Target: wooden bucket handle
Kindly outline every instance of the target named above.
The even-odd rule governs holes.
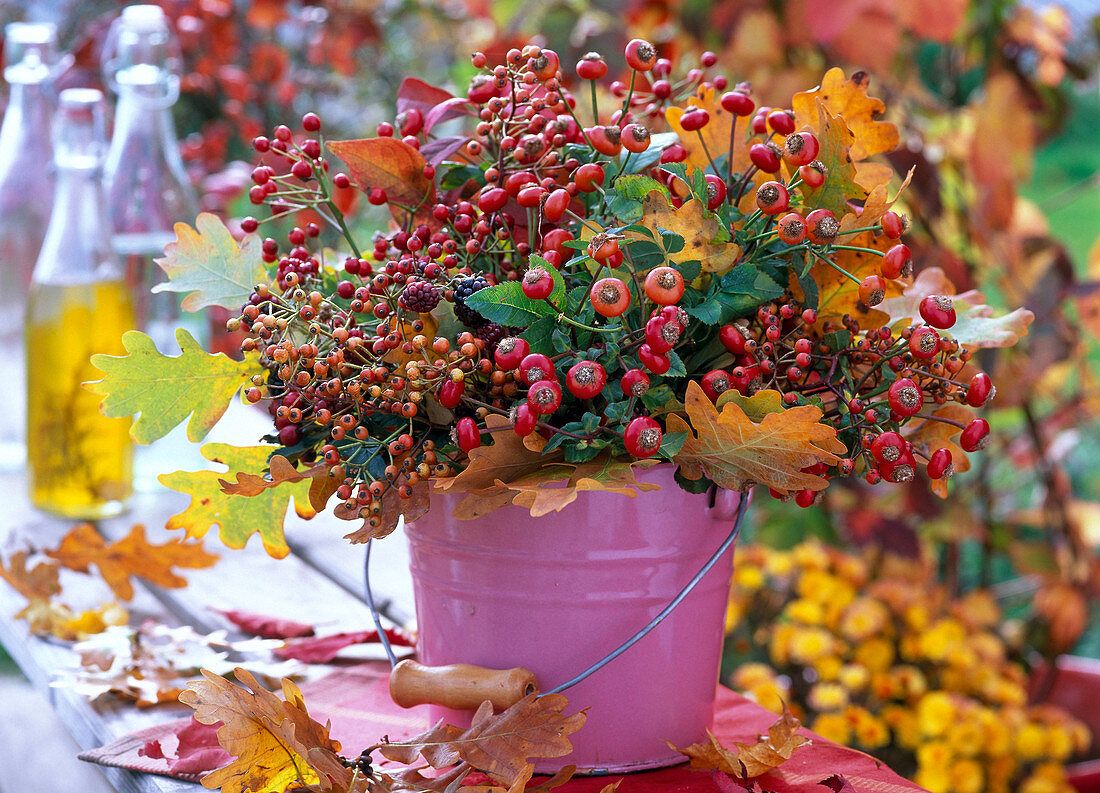
[[[393,702],[406,709],[421,704],[432,704],[459,710],[475,710],[487,699],[497,711],[506,709],[529,694],[538,692],[538,684],[534,673],[523,667],[501,670],[491,669],[469,664],[458,664],[430,667],[411,660],[402,660],[393,669],[388,683]]]

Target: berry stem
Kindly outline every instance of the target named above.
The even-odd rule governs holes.
[[[719,171],[715,162],[709,151],[708,147],[701,133],[701,129],[697,129],[696,132],[704,152],[711,167],[715,175],[719,175]],[[705,196],[701,197],[705,200]]]
[[[825,256],[816,251],[813,251],[815,257],[858,285],[862,281],[850,273],[846,270],[835,263]]]

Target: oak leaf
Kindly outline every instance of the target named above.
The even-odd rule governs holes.
[[[661,487],[653,483],[637,481],[634,470],[643,470],[656,464],[657,460],[617,460],[607,451],[592,460],[579,464],[563,463],[543,467],[539,472],[510,483],[497,483],[515,494],[510,503],[528,508],[532,517],[540,517],[554,511],[559,511],[576,500],[580,492],[600,491],[617,493],[635,498],[637,492],[657,490]]]
[[[7,564],[0,564],[0,579],[5,581],[28,600],[39,599],[48,599],[61,591],[58,566],[45,561],[39,561],[32,567],[28,567],[28,562],[32,555],[27,551],[18,551],[11,554]]]
[[[313,636],[315,631],[314,626],[279,617],[271,616],[243,610],[227,610],[212,608],[211,610],[223,616],[246,633],[268,639],[286,639]]]
[[[191,313],[213,305],[237,311],[246,302],[257,284],[268,280],[262,256],[260,237],[248,234],[239,246],[224,223],[213,214],[200,213],[193,228],[182,222],[175,225],[176,240],[165,247],[164,256],[155,260],[170,279],[153,287],[153,292],[189,292],[182,300],[182,307]]]
[[[718,398],[715,404],[716,408],[720,410],[728,403],[734,403],[742,410],[749,419],[755,423],[761,422],[769,414],[782,412],[788,407],[782,403],[783,397],[782,393],[773,389],[761,389],[751,396],[745,396],[735,389],[731,389],[722,393]]]
[[[690,424],[675,413],[667,417],[667,432],[687,431],[688,435],[680,451],[673,459],[680,467],[680,473],[688,479],[697,480],[705,475],[722,487],[740,491],[756,483],[784,492],[803,489],[824,490],[829,483],[822,477],[804,473],[801,469],[820,462],[837,463],[847,448],[836,438],[836,430],[820,422],[822,410],[810,405],[791,408],[780,414],[770,413],[759,423],[752,422],[737,404],[728,402],[718,411],[695,381],[690,381],[685,396],[685,410]]]
[[[329,727],[313,720],[308,713],[300,690],[291,680],[282,680],[283,700],[268,691],[246,669],[238,668],[233,674],[247,689],[234,684],[203,669],[204,680],[190,683],[178,699],[195,710],[195,720],[205,724],[222,723],[218,730],[218,743],[235,758],[232,763],[205,776],[201,783],[208,789],[220,788],[223,793],[280,793],[292,785],[315,784],[319,778],[306,758],[311,748],[328,748],[335,752],[341,747],[329,737]]]
[[[889,177],[879,182],[870,189],[862,209],[858,215],[850,213],[843,216],[840,223],[840,236],[844,236],[851,230],[855,228],[872,226],[878,223],[886,212],[891,209],[909,184],[916,169],[914,165],[908,172],[893,198],[889,197],[888,183]]]
[[[50,636],[65,641],[78,641],[103,632],[112,626],[126,625],[130,617],[126,609],[116,603],[107,603],[95,608],[77,612],[62,603],[34,596],[24,608],[14,615],[17,619],[27,620],[29,633],[39,636]]]
[[[184,511],[171,517],[165,526],[170,529],[183,529],[189,537],[202,538],[213,525],[219,526],[219,537],[226,546],[235,549],[243,548],[253,533],[258,532],[267,553],[274,558],[284,558],[289,552],[283,529],[283,522],[292,499],[296,513],[303,518],[311,518],[317,513],[309,504],[309,484],[305,482],[283,483],[252,496],[235,495],[223,492],[223,483],[227,477],[240,472],[257,474],[268,467],[268,458],[276,446],[237,447],[226,444],[207,443],[200,449],[205,459],[228,466],[229,473],[211,471],[179,472],[159,475],[158,480],[166,487],[191,495],[191,502]]]
[[[710,164],[707,152],[716,157],[728,152],[732,160],[732,173],[744,172],[752,163],[748,153],[750,145],[749,134],[751,118],[734,115],[724,109],[719,101],[719,93],[713,88],[700,90],[687,101],[688,106],[705,108],[710,116],[710,122],[698,132],[684,130],[679,121],[687,108],[669,107],[666,111],[666,119],[671,129],[678,134],[681,144],[689,154],[685,161],[691,170],[695,168],[707,169]]]
[[[647,237],[640,232],[627,232],[628,238],[644,240],[652,239],[662,246],[669,262],[680,264],[698,260],[703,271],[721,273],[731,268],[741,254],[741,247],[735,243],[719,240],[724,230],[716,215],[707,210],[704,204],[697,198],[690,199],[677,209],[671,206],[668,195],[654,189],[643,200],[643,214],[638,224],[652,230],[652,237]],[[660,228],[678,235],[684,239],[684,248],[672,253],[662,245],[663,238]]]
[[[820,100],[816,100],[816,117],[810,125],[821,144],[817,160],[825,166],[827,177],[819,187],[814,189],[805,184],[799,187],[804,197],[806,208],[824,208],[830,210],[839,218],[861,205],[867,197],[867,191],[856,182],[857,172],[850,152],[855,142],[855,137],[841,116],[831,114]]]
[[[314,511],[319,512],[324,509],[329,499],[343,481],[331,475],[332,467],[323,463],[301,471],[284,455],[274,454],[269,459],[267,473],[256,473],[245,471],[231,472],[235,475],[233,481],[221,480],[222,490],[226,494],[252,497],[283,484],[293,484],[309,480],[309,502]]]
[[[177,328],[175,336],[182,352],[177,356],[168,356],[158,351],[152,338],[138,331],[126,331],[122,340],[127,353],[123,356],[93,355],[90,363],[105,374],[103,379],[86,385],[87,389],[102,396],[101,413],[113,418],[135,415],[129,434],[138,444],[148,444],[162,437],[190,416],[187,427],[187,438],[193,442],[201,441],[224,414],[234,396],[260,370],[253,355],[238,363],[222,353],[207,354],[184,328]]]
[[[810,739],[796,733],[802,725],[785,705],[779,719],[769,727],[768,734],[759,736],[756,742],[751,744],[735,743],[733,749],[723,746],[711,732],[707,732],[708,740],[704,743],[697,743],[682,749],[669,743],[670,747],[688,757],[692,769],[719,771],[732,776],[753,778],[760,776],[779,766],[791,757],[795,750],[810,743]]]
[[[859,321],[861,328],[870,329],[881,327],[889,323],[889,316],[880,305],[871,309],[861,301],[859,295],[859,281],[872,274],[878,274],[881,270],[882,256],[870,252],[847,250],[837,250],[829,255],[830,260],[856,280],[819,260],[811,267],[810,274],[818,285],[819,295],[817,314],[819,324],[842,318],[846,313]],[[863,232],[845,239],[843,244],[883,252],[895,242],[882,235],[877,236],[872,232]],[[887,299],[901,295],[904,287],[903,281],[886,280],[885,294]]]
[[[206,551],[201,544],[175,540],[162,544],[152,544],[146,539],[144,526],[135,524],[127,536],[108,544],[91,524],[83,524],[76,527],[65,536],[57,549],[45,552],[49,557],[55,559],[63,566],[78,572],[87,573],[91,565],[96,565],[101,576],[117,597],[126,600],[132,599],[134,594],[131,578],[136,576],[163,588],[181,588],[187,585],[186,579],[178,575],[173,568],[204,568],[212,566],[218,559],[217,555]]]
[[[868,96],[869,76],[866,72],[855,72],[850,79],[845,79],[843,70],[833,67],[823,77],[820,85],[813,90],[795,94],[792,98],[791,107],[795,114],[796,127],[804,125],[816,126],[819,117],[817,107],[818,100],[830,114],[842,117],[853,136],[850,155],[853,161],[861,161],[872,155],[891,151],[899,145],[899,132],[894,124],[880,120],[885,111],[885,104],[880,100]]]

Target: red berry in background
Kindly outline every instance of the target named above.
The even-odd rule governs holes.
[[[882,268],[882,273],[886,278],[893,279],[901,277],[908,277],[912,272],[911,253],[907,245],[900,243],[889,248],[883,257]]]
[[[651,133],[643,124],[634,123],[626,126],[621,130],[620,137],[623,148],[632,153],[640,153],[645,151],[649,148],[651,141]]]
[[[868,307],[873,307],[883,302],[885,298],[886,280],[877,274],[873,274],[866,277],[860,282],[858,291],[860,300]]]
[[[930,457],[926,470],[930,479],[939,480],[950,476],[954,471],[951,451],[945,448],[941,448],[934,451]]]
[[[754,143],[750,148],[749,153],[751,162],[761,171],[765,173],[777,173],[780,169],[781,162],[778,148],[773,144]]]
[[[645,293],[650,300],[659,305],[672,305],[678,302],[684,294],[685,286],[683,275],[674,268],[667,266],[660,266],[650,270],[645,279],[644,285]]]
[[[875,437],[871,444],[870,451],[877,462],[896,462],[907,450],[907,443],[901,435],[894,431],[886,431]]]
[[[319,131],[321,127],[321,121],[317,114],[309,112],[302,117],[302,126],[303,130],[310,133]]]
[[[620,381],[620,385],[625,397],[631,397],[640,398],[648,391],[650,384],[650,380],[647,374],[643,370],[634,368],[626,371]]]
[[[575,364],[567,371],[566,385],[571,394],[580,399],[590,399],[600,394],[606,384],[607,378],[606,372],[603,366],[596,362],[584,360]]]
[[[624,433],[624,442],[627,452],[638,458],[646,458],[651,457],[659,451],[663,438],[663,432],[659,424],[653,419],[647,416],[641,416],[633,419],[628,425]]]
[[[586,193],[594,192],[597,188],[603,184],[605,177],[605,171],[600,165],[593,163],[587,163],[579,167],[576,172],[573,179],[577,186],[577,189]]]
[[[889,405],[894,412],[903,417],[909,417],[919,412],[923,405],[923,393],[917,384],[910,378],[899,378],[890,385],[887,393]]]
[[[516,407],[516,415],[514,425],[514,430],[519,436],[524,437],[528,436],[536,429],[539,419],[539,414],[532,410],[528,403],[522,402]]]
[[[547,415],[552,413],[560,406],[562,399],[562,391],[556,380],[539,380],[529,387],[526,401],[533,411],[541,415]]]
[[[533,300],[542,300],[550,296],[554,288],[554,279],[548,271],[540,267],[535,267],[524,273],[521,282],[521,288],[525,296]]]
[[[638,351],[638,357],[643,366],[655,374],[662,375],[666,373],[670,369],[671,363],[670,359],[665,355],[655,351],[647,344],[642,344]]]
[[[794,132],[795,124],[793,115],[788,110],[776,109],[767,114],[767,123],[770,128],[780,135],[789,135]]]
[[[636,71],[643,72],[651,70],[657,61],[657,53],[652,44],[642,39],[632,39],[625,47],[625,58],[628,65]]]
[[[518,368],[523,360],[529,353],[530,348],[527,341],[518,337],[506,337],[499,342],[494,353],[494,360],[499,368],[506,371]]]
[[[725,181],[721,178],[713,174],[707,174],[705,177],[706,184],[707,206],[708,210],[713,211],[717,210],[726,200],[727,190]]]
[[[783,157],[790,165],[798,167],[806,165],[815,160],[820,148],[819,141],[813,133],[803,132],[790,135],[786,138],[783,148]]]
[[[950,296],[942,295],[930,295],[923,298],[919,306],[919,312],[921,317],[927,324],[940,329],[949,329],[954,326],[957,318],[953,300]]]
[[[781,218],[777,224],[777,233],[780,240],[789,245],[796,245],[801,243],[806,237],[806,225],[805,220],[798,212],[791,212]]]
[[[884,235],[890,239],[900,239],[904,232],[905,228],[905,224],[902,218],[896,213],[892,211],[887,211],[883,215],[880,221]]]
[[[809,164],[801,166],[798,168],[799,177],[806,186],[811,189],[816,189],[820,187],[824,184],[826,177],[826,170],[824,165],[818,161],[814,161]]]
[[[684,112],[680,119],[680,126],[687,131],[696,131],[702,128],[708,124],[710,120],[710,113],[701,107],[694,107]]]
[[[914,357],[924,360],[929,360],[938,353],[940,344],[940,337],[933,327],[921,326],[913,331],[909,340],[909,349]]]
[[[812,244],[819,245],[825,245],[833,243],[836,239],[839,232],[839,223],[834,213],[827,209],[814,209],[807,215],[806,220],[807,237]]]
[[[766,106],[761,106],[756,111],[751,122],[751,129],[754,134],[763,134],[767,132],[767,115],[771,112],[773,108]]]
[[[550,222],[555,223],[559,221],[564,215],[571,198],[567,190],[560,188],[551,192],[547,197],[543,207],[543,216]]]
[[[599,53],[593,52],[589,52],[582,56],[576,65],[576,72],[579,77],[584,80],[597,80],[603,78],[606,74],[608,70],[607,64]]]
[[[630,302],[630,294],[626,284],[616,278],[608,277],[597,280],[592,286],[590,293],[590,301],[597,312],[605,317],[618,317],[628,309]]]
[[[756,205],[764,215],[776,215],[784,213],[789,209],[790,195],[785,185],[777,181],[768,181],[758,187],[756,193]]]
[[[973,407],[982,407],[991,399],[995,396],[996,391],[988,374],[980,372],[973,376],[968,386],[966,397],[967,404]]]
[[[556,252],[563,260],[567,260],[572,254],[571,249],[565,247],[565,243],[571,241],[575,238],[572,233],[566,229],[558,228],[549,231],[543,235],[542,244],[543,253],[552,251]]]
[[[755,108],[755,103],[748,95],[740,91],[735,90],[723,94],[720,100],[722,106],[726,111],[739,116],[747,116],[751,114]]]
[[[731,379],[729,373],[721,369],[716,369],[708,372],[702,377],[701,384],[704,392],[712,402],[716,402],[719,396],[731,388]]]
[[[988,444],[990,428],[988,423],[985,419],[979,418],[975,418],[965,427],[960,436],[959,445],[967,452],[971,452],[979,450],[983,448]]]
[[[438,393],[438,401],[444,407],[450,409],[457,407],[460,402],[465,390],[465,381],[456,381],[448,379],[441,386]]]
[[[529,385],[539,381],[556,379],[555,367],[548,357],[540,353],[530,353],[523,358],[518,367],[520,380]]]
[[[456,422],[455,431],[455,439],[457,444],[462,451],[468,452],[481,445],[481,434],[474,419],[469,417],[463,417]]]
[[[719,331],[719,339],[723,346],[731,353],[735,355],[744,355],[747,351],[746,347],[747,337],[742,331],[742,326],[734,324],[722,325]]]

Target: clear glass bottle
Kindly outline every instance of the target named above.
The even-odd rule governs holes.
[[[174,329],[188,319],[180,314],[178,295],[170,293],[151,294],[152,286],[164,278],[154,259],[162,255],[164,246],[175,239],[174,226],[177,222],[193,223],[198,210],[195,194],[182,162],[171,109],[179,96],[179,48],[164,11],[157,5],[134,5],[125,8],[111,27],[103,53],[103,76],[118,96],[113,133],[104,168],[104,178],[116,252],[123,258],[134,293],[138,327],[154,338],[161,350],[174,346]],[[192,333],[200,333],[200,322],[187,322]]]
[[[32,503],[38,508],[70,518],[91,519],[121,513],[132,490],[132,443],[128,434],[130,419],[104,417],[99,410],[100,397],[86,390],[81,384],[103,376],[88,360],[95,353],[123,355],[122,334],[133,326],[132,303],[124,272],[113,251],[102,183],[102,167],[105,145],[103,93],[93,89],[68,89],[60,93],[55,124],[56,193],[47,231],[34,271],[26,309],[25,349],[27,365],[27,473]]]
[[[48,24],[12,23],[4,29],[4,47],[7,64],[3,75],[10,87],[9,100],[0,130],[0,326],[0,383],[22,383],[25,376],[23,344],[24,309],[31,277],[45,233],[53,201],[53,151],[50,131],[54,105],[52,87],[54,65],[57,60],[57,40],[54,27]],[[22,470],[25,459],[25,401],[21,388],[5,400],[5,418],[0,424],[0,471]]]

